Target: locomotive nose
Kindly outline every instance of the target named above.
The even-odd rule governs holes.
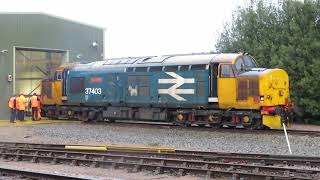
[[[288,103],[289,97],[289,80],[288,75],[285,70],[279,69],[268,69],[261,73],[260,77],[259,77],[261,85],[260,88],[260,102],[265,106],[285,105]]]

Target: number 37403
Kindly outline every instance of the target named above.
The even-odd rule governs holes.
[[[102,92],[101,88],[85,88],[85,94],[89,95],[90,94],[100,95]]]

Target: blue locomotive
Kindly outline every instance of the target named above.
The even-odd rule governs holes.
[[[284,122],[288,124],[289,114],[288,108],[289,100],[289,81],[287,73],[283,70],[258,68],[253,57],[243,54],[202,54],[170,55],[161,56],[118,58],[84,64],[73,64],[60,67],[55,72],[54,77],[42,80],[41,89],[42,110],[46,116],[52,119],[77,119],[83,121],[102,121],[129,120],[159,121],[170,122],[185,125],[195,124],[200,125],[220,126],[224,125],[233,126],[242,126],[250,128],[268,127],[273,128],[280,128]]]

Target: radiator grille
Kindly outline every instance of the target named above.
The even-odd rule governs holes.
[[[258,79],[240,79],[238,80],[237,81],[237,101],[248,100],[246,99],[250,96],[256,97],[254,96],[259,96],[259,83]]]
[[[45,81],[42,81],[42,85],[41,89],[42,88],[41,90],[42,96],[45,96],[46,94],[47,98],[52,98],[52,82],[47,80],[43,80]]]

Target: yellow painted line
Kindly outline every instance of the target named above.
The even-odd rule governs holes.
[[[107,150],[107,147],[105,146],[65,146],[65,149],[69,149],[84,150]]]
[[[165,152],[174,152],[175,150],[176,149],[168,148],[160,148],[144,147],[138,147],[122,146],[107,146],[107,149],[123,150],[127,150],[142,151],[150,151]]]
[[[169,148],[157,148],[139,147],[121,146],[108,146],[110,145],[104,146],[88,146],[74,145],[68,146],[69,145],[65,146],[65,149],[88,150],[122,150],[139,151],[155,151],[160,153],[161,152],[175,152],[175,149]]]
[[[77,122],[79,121],[73,121],[57,120],[46,120],[34,121],[30,120],[22,121],[17,120],[16,123],[10,123],[9,120],[0,120],[0,126],[21,126],[30,125],[45,124],[60,123]]]

